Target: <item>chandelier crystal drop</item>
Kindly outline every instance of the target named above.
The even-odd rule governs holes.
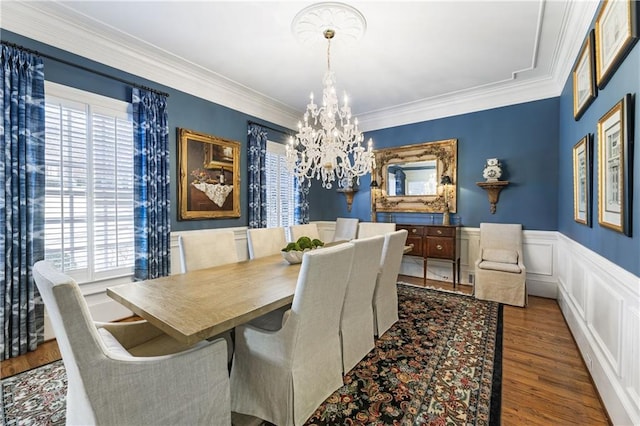
[[[322,106],[315,104],[313,92],[302,121],[298,123],[298,129],[295,139],[291,137],[286,148],[286,162],[290,171],[303,183],[314,178],[321,181],[324,188],[331,189],[336,180],[339,187],[351,187],[354,183],[359,185],[359,177],[369,173],[375,165],[375,158],[373,152],[373,143],[370,138],[366,150],[362,145],[364,137],[358,126],[357,118],[352,117],[346,94],[344,96],[343,103],[340,107],[335,86],[335,76],[330,67],[330,54],[331,40],[335,34],[335,30],[327,29],[323,33],[328,42],[327,53],[327,70],[323,79]]]

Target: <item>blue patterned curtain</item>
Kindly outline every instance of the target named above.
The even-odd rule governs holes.
[[[249,211],[248,216],[249,224],[249,228],[265,228],[267,225],[266,210],[266,174],[265,169],[266,157],[267,133],[262,127],[251,123],[248,127],[248,193]]]
[[[169,157],[168,118],[166,97],[152,92],[134,88],[133,95],[134,134],[135,139],[134,162],[135,186],[134,190],[135,204],[134,210],[135,232],[135,278],[139,280],[151,279],[169,275],[170,271],[170,180]]]
[[[44,258],[44,189],[45,184],[44,165],[44,113],[44,65],[41,58],[16,48],[2,45],[0,79],[2,118],[0,124],[0,177],[2,184],[0,191],[0,249],[3,255],[3,266],[0,270],[0,322],[4,331],[0,343],[1,359],[7,359],[34,350],[43,339],[44,323],[44,308],[32,276],[32,264]]]
[[[308,196],[310,188],[311,183],[307,180],[304,184],[300,184],[297,178],[294,181],[295,185],[295,189],[297,194],[296,207],[295,205],[294,218],[297,224],[309,224],[309,207]]]

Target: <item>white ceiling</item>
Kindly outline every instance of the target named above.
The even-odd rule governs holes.
[[[364,1],[348,3],[364,15],[368,28],[360,41],[348,44],[337,35],[332,44],[331,65],[336,74],[338,91],[347,91],[353,112],[359,119],[365,131],[555,96],[560,94],[598,5],[598,1],[496,1],[472,0],[468,1]],[[305,108],[310,90],[321,94],[321,80],[326,68],[326,42],[319,33],[317,43],[303,45],[292,35],[291,24],[297,12],[314,2],[280,1],[4,1],[1,6],[3,28],[160,83],[287,127],[294,127]]]

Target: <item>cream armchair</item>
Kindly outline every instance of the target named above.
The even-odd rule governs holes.
[[[238,256],[235,241],[235,236],[232,231],[200,230],[199,231],[186,233],[178,236],[178,243],[180,256],[181,270],[182,273],[189,271],[213,267],[226,264],[238,262]]]
[[[249,255],[250,259],[259,258],[277,254],[287,245],[285,231],[285,227],[275,227],[273,228],[255,228],[247,230],[247,235]]]
[[[337,217],[335,224],[335,230],[332,242],[343,241],[349,241],[355,239],[357,235],[358,230],[359,218],[347,218]]]
[[[349,280],[342,309],[340,332],[342,347],[343,373],[347,373],[375,347],[374,333],[373,297],[385,239],[382,235],[363,239],[355,239],[351,242],[355,247],[352,269]]]
[[[518,306],[525,306],[527,302],[526,279],[526,269],[524,263],[522,244],[522,224],[480,223],[480,239],[479,256],[475,263],[475,269],[476,277],[474,289],[475,297],[479,299],[493,301]]]
[[[306,236],[312,239],[320,239],[319,231],[317,225],[314,223],[310,224],[305,224],[293,225],[289,226],[289,241],[296,242],[301,236]]]
[[[377,278],[373,299],[374,319],[375,319],[374,328],[375,334],[380,337],[399,319],[398,312],[397,279],[400,271],[404,250],[404,246],[408,235],[408,231],[403,229],[385,234],[385,238],[380,263],[380,269]]]
[[[33,273],[35,281],[51,320],[66,370],[68,380],[66,417],[67,425],[175,425],[179,424],[208,425],[231,425],[230,392],[227,365],[227,350],[225,341],[221,339],[214,342],[202,342],[192,347],[186,347],[145,321],[129,323],[107,324],[94,323],[77,283],[71,278],[55,269],[49,262],[41,261],[34,265]]]
[[[236,347],[231,373],[232,410],[236,413],[254,416],[279,426],[301,425],[328,396],[342,385],[342,358],[339,333],[341,312],[354,254],[354,247],[350,242],[318,250],[313,250],[304,254],[291,309],[278,317],[268,314],[270,326],[266,327],[264,319],[236,327]]]

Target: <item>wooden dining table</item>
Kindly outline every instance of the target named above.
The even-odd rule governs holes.
[[[279,254],[270,256],[143,281],[130,283],[107,288],[107,294],[112,298],[177,340],[189,345],[224,332],[269,312],[290,304],[293,299],[301,264],[289,264]]]

